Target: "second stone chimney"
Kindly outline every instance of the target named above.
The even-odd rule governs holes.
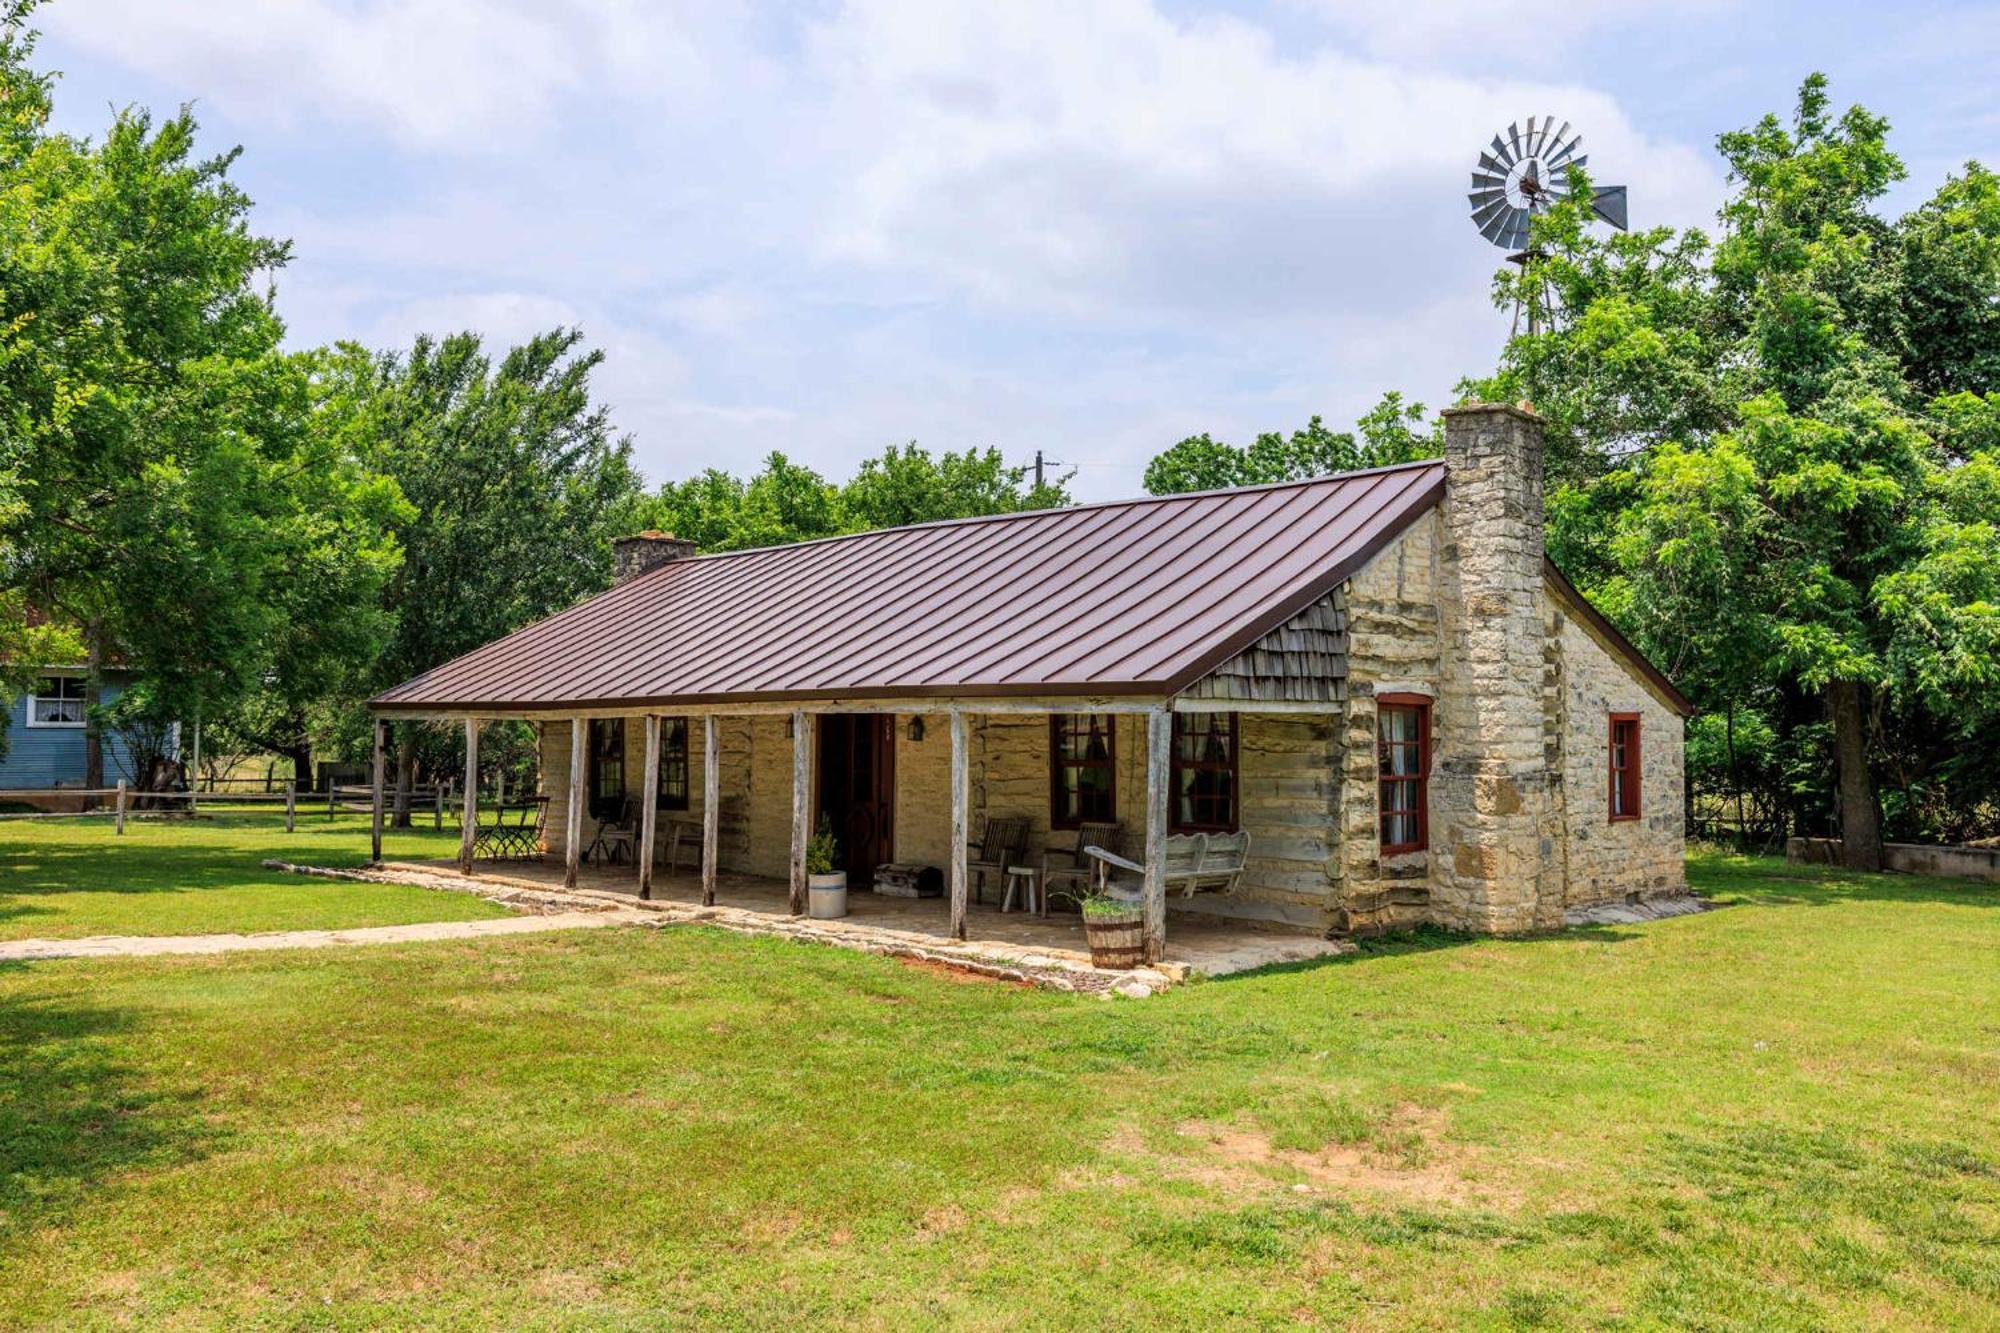
[[[649,530],[612,539],[612,582],[615,587],[669,562],[687,558],[695,554],[695,543],[657,530]]]
[[[1433,900],[1442,917],[1469,929],[1507,933],[1560,924],[1562,878],[1554,862],[1560,779],[1545,745],[1547,667],[1544,584],[1543,422],[1534,413],[1506,404],[1473,404],[1445,411],[1447,472],[1439,602],[1444,638],[1434,784]]]

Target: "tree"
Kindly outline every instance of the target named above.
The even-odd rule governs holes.
[[[1990,716],[1996,581],[2000,567],[1992,526],[1990,388],[2000,295],[2000,210],[1991,176],[1974,164],[1906,218],[1888,223],[1871,210],[1903,168],[1887,144],[1887,122],[1858,107],[1833,116],[1823,77],[1804,84],[1789,124],[1773,116],[1718,140],[1736,188],[1722,210],[1719,243],[1694,230],[1600,238],[1577,203],[1538,219],[1535,272],[1496,278],[1499,299],[1552,299],[1545,329],[1511,339],[1495,376],[1467,385],[1478,396],[1529,397],[1552,424],[1551,550],[1617,621],[1730,724],[1746,709],[1782,737],[1827,722],[1837,783],[1832,796],[1850,865],[1878,868],[1882,833],[1876,774],[1904,730],[1962,743]],[[1906,778],[1941,759],[1903,748]]]
[[[101,664],[116,659],[147,684],[142,697],[167,716],[193,717],[228,706],[265,679],[300,626],[367,607],[395,552],[384,531],[395,491],[312,438],[307,368],[279,348],[283,329],[257,279],[285,264],[290,246],[250,230],[250,201],[227,178],[237,153],[195,158],[196,123],[186,108],[163,122],[136,108],[118,112],[101,143],[47,130],[52,83],[27,67],[34,39],[20,26],[30,6],[14,4],[0,42],[0,319],[0,458],[18,473],[18,501],[0,509],[0,536],[11,598],[80,633],[86,662],[86,785],[103,785]]]
[[[474,332],[417,339],[408,353],[377,353],[346,343],[317,361],[314,432],[330,450],[353,453],[395,484],[406,503],[394,530],[404,558],[382,591],[380,611],[394,627],[372,665],[370,684],[386,688],[577,601],[609,584],[609,540],[639,527],[641,484],[631,464],[629,439],[614,435],[606,409],[591,400],[590,379],[603,354],[584,348],[580,331],[558,328],[511,349],[495,364]],[[404,727],[399,741],[397,822],[408,823],[408,795],[419,764],[416,728]]]
[[[766,457],[763,469],[746,481],[713,468],[683,482],[664,484],[648,505],[651,525],[690,540],[702,551],[738,550],[919,522],[1055,507],[1070,503],[1065,476],[1034,487],[1025,466],[1009,466],[995,447],[935,455],[913,442],[904,446],[888,446],[881,456],[864,460],[851,480],[837,485],[775,451]]]
[[[1287,436],[1274,432],[1261,433],[1249,446],[1239,447],[1216,441],[1206,433],[1186,438],[1155,457],[1146,468],[1144,483],[1150,494],[1172,494],[1301,479],[1436,456],[1443,451],[1438,429],[1419,430],[1427,413],[1421,403],[1405,403],[1400,393],[1390,391],[1359,420],[1355,433],[1330,431],[1318,414],[1310,418],[1307,426]]]

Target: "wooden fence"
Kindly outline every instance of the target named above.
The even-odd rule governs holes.
[[[115,819],[116,833],[123,834],[128,814],[135,813],[134,802],[185,802],[183,813],[195,813],[201,804],[223,804],[238,803],[270,806],[282,799],[287,832],[295,831],[297,800],[296,784],[288,781],[281,792],[200,792],[192,790],[155,791],[135,789],[122,779],[112,788],[93,788],[10,789],[0,794],[6,798],[112,798],[110,808],[66,812],[2,813],[0,819],[13,820],[91,817],[109,817]]]

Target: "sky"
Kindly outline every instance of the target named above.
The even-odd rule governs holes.
[[[1835,98],[1886,114],[1911,175],[1884,207],[1911,208],[1968,158],[2000,163],[2000,6],[1728,3],[1723,0],[1578,0],[1532,7],[1454,0],[1208,4],[1169,0],[738,4],[725,0],[56,0],[40,11],[38,65],[59,71],[57,125],[97,134],[118,106],[195,107],[205,149],[244,148],[232,175],[257,202],[255,226],[295,244],[277,299],[296,346],[349,338],[383,348],[469,327],[505,344],[558,324],[579,326],[607,354],[597,388],[654,483],[718,467],[745,474],[774,448],[837,479],[889,444],[999,447],[1012,462],[1061,461],[1082,500],[1137,494],[1148,457],[1201,430],[1237,442],[1320,415],[1344,429],[1388,388],[1440,407],[1461,375],[1489,371],[1510,322],[1488,295],[1501,256],[1471,226],[1465,195],[1477,151],[1509,122],[1553,113],[1582,131],[1598,183],[1627,185],[1634,225],[1708,225],[1727,187],[1714,136],[1790,106],[1805,74],[1826,71]]]

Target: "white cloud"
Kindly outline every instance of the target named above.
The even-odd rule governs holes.
[[[562,6],[464,0],[216,0],[177,7],[138,0],[70,0],[46,12],[54,43],[200,97],[214,134],[244,141],[260,175],[260,226],[298,243],[280,298],[298,340],[359,336],[394,346],[421,328],[478,327],[502,343],[555,323],[577,323],[608,352],[600,384],[656,477],[747,466],[773,446],[834,473],[891,442],[997,446],[1088,464],[1078,488],[1090,496],[1134,491],[1143,458],[1189,432],[1293,428],[1316,410],[1343,426],[1386,387],[1438,401],[1459,375],[1488,366],[1506,330],[1486,296],[1498,258],[1466,221],[1465,183],[1478,147],[1507,121],[1554,110],[1584,129],[1603,178],[1630,186],[1637,222],[1706,220],[1721,189],[1710,155],[1640,132],[1615,97],[1538,63],[1488,59],[1413,70],[1385,45],[1394,26],[1287,43],[1242,18],[1170,19],[1145,0],[1028,0],[981,8],[866,0],[799,13],[605,0]],[[1417,31],[1451,10],[1398,5]]]
[[[555,137],[562,106],[580,91],[607,90],[638,101],[695,102],[718,94],[716,56],[728,54],[747,67],[733,32],[740,13],[734,5],[658,6],[635,0],[599,0],[559,5],[522,0],[208,0],[186,5],[145,0],[77,0],[50,8],[37,20],[68,44],[189,89],[236,117],[283,128],[322,118],[358,125],[405,146],[428,150],[502,152]]]

